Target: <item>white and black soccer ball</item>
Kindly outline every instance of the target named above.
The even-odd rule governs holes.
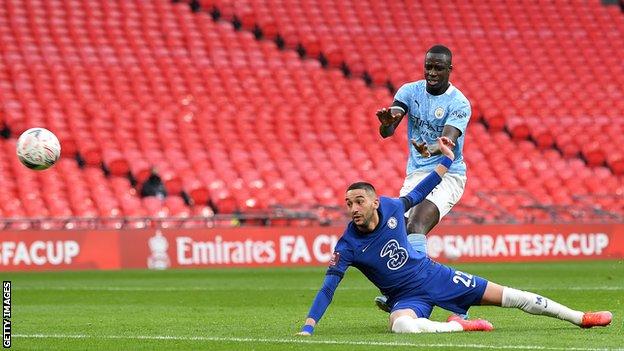
[[[59,158],[61,153],[61,147],[58,138],[50,131],[44,128],[31,128],[22,133],[17,142],[16,149],[18,158],[22,164],[31,169],[36,170],[44,170],[49,168],[55,164]]]

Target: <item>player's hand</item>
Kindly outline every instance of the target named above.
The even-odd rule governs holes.
[[[455,156],[452,150],[455,146],[455,144],[452,140],[447,137],[442,136],[442,137],[437,138],[438,144],[438,146],[442,154],[448,157],[452,160],[454,160]]]
[[[414,147],[419,153],[422,157],[427,158],[431,156],[431,153],[426,143],[418,143],[416,140],[412,139],[411,142]]]
[[[300,332],[299,332],[295,335],[298,336],[311,336],[312,334],[308,332],[302,331]]]
[[[392,125],[398,121],[403,117],[403,113],[400,110],[391,108],[383,108],[377,111],[376,114],[382,126],[387,127]]]

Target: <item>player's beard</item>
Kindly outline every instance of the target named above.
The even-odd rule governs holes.
[[[362,221],[361,224],[357,224],[354,219],[354,222],[356,226],[361,231],[366,232],[370,231],[368,227],[373,217],[373,211],[375,210],[371,210],[369,213],[365,214],[360,214],[360,217]]]

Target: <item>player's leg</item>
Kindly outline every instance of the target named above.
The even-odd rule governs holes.
[[[537,294],[508,287],[502,286],[496,283],[488,282],[481,301],[481,305],[492,305],[510,308],[517,308],[534,315],[542,315],[556,318],[567,321],[576,325],[587,328],[595,326],[605,326],[611,323],[612,313],[607,311],[591,313],[585,313],[571,309],[568,307]]]
[[[420,295],[416,295],[401,299],[395,303],[389,319],[391,332],[400,333],[424,333],[443,332],[466,331],[489,331],[494,328],[490,323],[484,320],[473,320],[467,321],[455,316],[455,319],[444,322],[436,322],[429,319],[434,305],[429,296],[428,292],[422,291]]]
[[[440,212],[436,204],[427,199],[425,199],[419,204],[412,208],[409,213],[409,217],[407,223],[408,241],[415,250],[427,254],[427,244],[426,235],[438,224],[440,217]]]
[[[413,248],[417,251],[427,254],[426,235],[438,222],[440,218],[440,214],[436,205],[429,200],[425,200],[405,213],[407,228],[408,240]],[[413,172],[406,177],[400,192],[400,196],[404,196],[410,192],[415,186],[427,176],[427,172]],[[439,185],[432,191],[435,191],[441,186]]]
[[[426,199],[409,211],[407,223],[408,240],[413,248],[418,251],[428,254],[427,249],[427,242],[426,235],[438,224],[440,220],[450,212],[452,208],[460,199],[463,194],[466,183],[466,177],[462,175],[447,173],[442,178],[441,182],[431,193],[427,195]],[[410,190],[421,180],[422,172],[416,172],[407,178],[401,191],[401,195]],[[456,247],[443,247],[443,253],[447,258],[452,259],[458,258],[460,254]]]
[[[435,333],[448,332],[471,331],[488,331],[493,330],[493,326],[488,322],[484,320],[478,320],[468,321],[460,319],[443,322],[432,321],[427,318],[421,317],[419,318],[415,312],[411,309],[400,309],[392,312],[389,319],[390,324],[390,328],[393,333]]]

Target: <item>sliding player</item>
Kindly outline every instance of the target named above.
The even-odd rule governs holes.
[[[332,300],[334,292],[348,267],[355,266],[387,297],[390,308],[389,325],[392,332],[401,333],[472,331],[489,331],[494,327],[486,320],[465,320],[456,315],[451,316],[447,322],[436,322],[428,319],[435,305],[459,314],[465,314],[469,307],[475,305],[491,305],[520,309],[528,313],[558,318],[585,328],[610,325],[612,317],[610,312],[585,313],[576,311],[540,295],[499,285],[481,278],[432,261],[424,253],[414,250],[408,241],[405,226],[404,213],[423,200],[438,183],[453,163],[454,155],[451,149],[454,145],[450,138],[438,138],[438,145],[444,156],[431,173],[403,198],[378,197],[372,184],[361,182],[352,184],[346,191],[346,203],[352,219],[336,247],[322,287],[318,292],[299,335],[310,335]]]

